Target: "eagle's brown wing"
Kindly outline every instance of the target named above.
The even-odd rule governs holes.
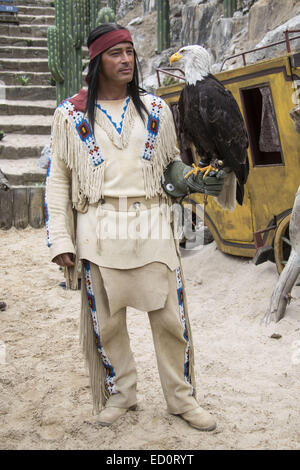
[[[242,115],[236,102],[232,94],[214,77],[210,75],[203,80],[199,81],[194,85],[186,85],[182,93],[179,101],[180,119],[180,126],[187,137],[195,146],[199,155],[209,162],[216,160],[222,160],[225,167],[230,168],[235,174],[237,178],[237,201],[242,204],[244,192],[244,184],[246,183],[249,172],[249,166],[247,149],[248,147],[248,138]]]

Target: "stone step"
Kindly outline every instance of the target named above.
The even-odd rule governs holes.
[[[32,115],[34,116],[26,115],[22,115],[10,116],[9,121],[5,115],[0,115],[0,129],[4,131],[6,135],[7,134],[16,133],[16,134],[41,135],[51,135],[51,126],[53,118],[53,115],[46,116]]]
[[[0,49],[0,58],[18,58],[16,59],[23,58],[48,58],[48,48],[46,47],[28,47],[24,46],[20,47],[12,46],[1,46]]]
[[[19,23],[19,22],[18,18],[16,14],[0,12],[0,25],[1,23],[6,24],[14,24],[18,25]]]
[[[47,170],[43,169],[38,166],[39,158],[25,158],[20,160],[4,159],[0,159],[0,168],[6,177],[8,181],[9,185],[31,185],[44,183]]]
[[[40,0],[36,1],[32,0],[14,0],[14,5],[18,6],[25,6],[23,5],[29,6],[46,7],[53,6],[54,2],[54,0]]]
[[[40,85],[40,86],[44,85],[48,86],[51,85],[51,76],[50,72],[25,72],[27,73],[21,72],[6,72],[0,71],[0,81],[3,81],[5,85],[15,85],[20,84],[20,80],[23,75],[29,78],[28,85]]]
[[[0,58],[0,71],[7,71],[12,70],[10,71],[37,72],[49,72],[48,65],[48,59],[45,58],[41,59],[32,59],[34,58],[27,59],[23,58],[18,60],[11,58]]]
[[[30,101],[37,100],[56,100],[56,90],[54,86],[25,86],[17,85],[19,86],[12,85],[10,86],[5,86],[4,89],[5,95],[5,99],[10,100],[32,100]]]
[[[1,37],[0,35],[0,46],[4,46],[27,47],[47,47],[47,38],[28,38],[20,37],[16,36],[16,37],[2,35]]]
[[[50,15],[37,15],[39,16],[32,15],[28,15],[18,14],[18,18],[20,26],[23,25],[54,25],[55,23],[55,17],[54,15],[48,16]]]
[[[31,37],[40,38],[46,38],[47,34],[48,26],[46,25],[20,25],[0,23],[0,36],[5,35],[5,36],[22,37],[26,37],[33,38]]]
[[[22,101],[24,100],[16,101],[12,101],[10,102],[6,100],[0,100],[0,114],[5,115],[19,115],[17,114],[24,115],[53,115],[57,105],[56,101],[52,100],[46,101],[45,100],[41,101]]]
[[[55,11],[54,7],[40,6],[20,5],[19,7],[18,5],[18,10],[19,14],[26,15],[33,15],[40,16],[44,15],[49,16],[55,16]],[[35,2],[30,2],[33,3],[37,3]]]
[[[10,160],[29,158],[40,158],[44,146],[50,142],[50,136],[44,135],[34,135],[12,134],[7,134],[0,142],[0,168],[1,166],[1,160],[4,159],[12,159]]]
[[[0,4],[0,22],[5,23],[12,23],[19,24],[19,21],[17,17],[18,9],[15,5],[12,4],[12,0],[5,0],[5,5],[3,1]],[[9,5],[6,3],[10,3]]]

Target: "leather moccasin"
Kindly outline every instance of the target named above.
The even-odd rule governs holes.
[[[128,410],[134,410],[136,409],[136,405],[133,406],[129,408],[122,408],[110,406],[103,409],[95,419],[96,423],[101,425],[102,426],[109,426],[113,424],[115,422],[121,417],[125,415]]]
[[[213,431],[216,427],[216,423],[214,419],[210,414],[210,413],[200,407],[194,409],[181,414],[180,416],[186,421],[193,427],[199,430],[204,431]]]

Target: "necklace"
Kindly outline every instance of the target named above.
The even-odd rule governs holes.
[[[117,131],[119,135],[121,134],[122,130],[123,122],[125,115],[130,99],[130,97],[127,97],[123,110],[119,124],[118,124],[114,121],[113,120],[109,113],[108,113],[106,109],[102,108],[100,104],[97,103],[96,105],[98,109],[106,115]]]

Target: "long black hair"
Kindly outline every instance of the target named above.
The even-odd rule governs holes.
[[[95,115],[95,107],[98,93],[99,75],[101,68],[101,62],[102,54],[98,54],[95,58],[90,61],[86,80],[88,84],[88,93],[85,113],[87,113],[88,119],[93,131],[94,131]],[[134,51],[134,72],[132,81],[128,83],[128,93],[131,98],[138,113],[144,122],[144,112],[148,115],[148,112],[140,97],[141,94],[146,93],[139,85],[140,65],[135,50]],[[92,43],[99,37],[107,33],[116,30],[127,29],[115,23],[107,23],[101,25],[96,28],[89,34],[87,42],[88,49]]]

